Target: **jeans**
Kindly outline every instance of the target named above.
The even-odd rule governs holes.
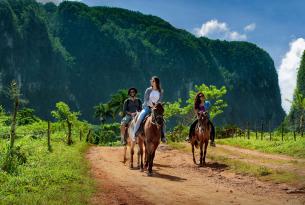
[[[135,135],[139,128],[141,124],[145,117],[151,113],[151,109],[148,107],[144,107],[140,113],[138,118],[134,127],[133,138],[135,138]]]
[[[151,113],[151,109],[148,107],[144,107],[144,108],[140,113],[138,118],[135,124],[133,132],[133,136],[132,136],[135,140],[135,135],[144,119],[145,119],[145,117]],[[162,132],[164,136],[165,134],[165,125],[162,126]]]

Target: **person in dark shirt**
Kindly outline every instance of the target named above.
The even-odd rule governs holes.
[[[136,97],[137,93],[137,89],[135,88],[130,88],[128,91],[129,98],[125,100],[123,107],[123,112],[125,115],[121,121],[121,141],[123,145],[125,145],[127,144],[126,137],[126,131],[129,124],[133,118],[136,114],[138,112],[142,110],[142,104],[141,100]]]

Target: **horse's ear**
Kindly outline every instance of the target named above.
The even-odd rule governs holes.
[[[167,103],[164,102],[162,102],[161,105],[163,106]]]

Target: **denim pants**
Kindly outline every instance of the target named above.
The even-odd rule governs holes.
[[[144,119],[145,119],[145,117],[151,113],[151,109],[148,107],[144,107],[140,113],[137,121],[134,127],[134,130],[133,137],[135,137],[135,135]],[[162,130],[162,131],[165,135],[165,125],[163,125]]]

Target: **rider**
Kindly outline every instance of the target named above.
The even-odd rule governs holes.
[[[123,110],[123,112],[125,115],[121,121],[121,141],[123,145],[125,145],[127,144],[126,137],[126,132],[128,125],[136,114],[137,110],[138,112],[142,110],[142,104],[141,100],[136,97],[137,93],[137,89],[133,87],[128,90],[128,92],[129,98],[124,101]]]
[[[211,106],[211,104],[210,102],[205,100],[205,97],[203,93],[201,92],[200,92],[196,95],[194,105],[194,110],[197,116],[199,112],[204,112],[208,111]],[[198,119],[196,119],[192,124],[190,127],[189,134],[187,141],[190,142],[195,131],[196,126],[198,122]],[[215,128],[211,121],[209,119],[209,123],[211,126],[212,127],[210,135],[211,142],[210,144],[211,146],[215,146]]]
[[[151,87],[147,88],[145,92],[144,98],[143,109],[139,115],[137,122],[136,121],[135,126],[133,132],[133,139],[135,139],[136,132],[137,132],[140,126],[142,121],[144,120],[147,115],[151,113],[151,109],[153,106],[153,104],[158,103],[162,101],[163,93],[162,88],[161,90],[160,80],[157,76],[153,76],[150,81],[151,83]],[[165,130],[163,125],[161,135],[161,141],[164,143],[166,143]]]

